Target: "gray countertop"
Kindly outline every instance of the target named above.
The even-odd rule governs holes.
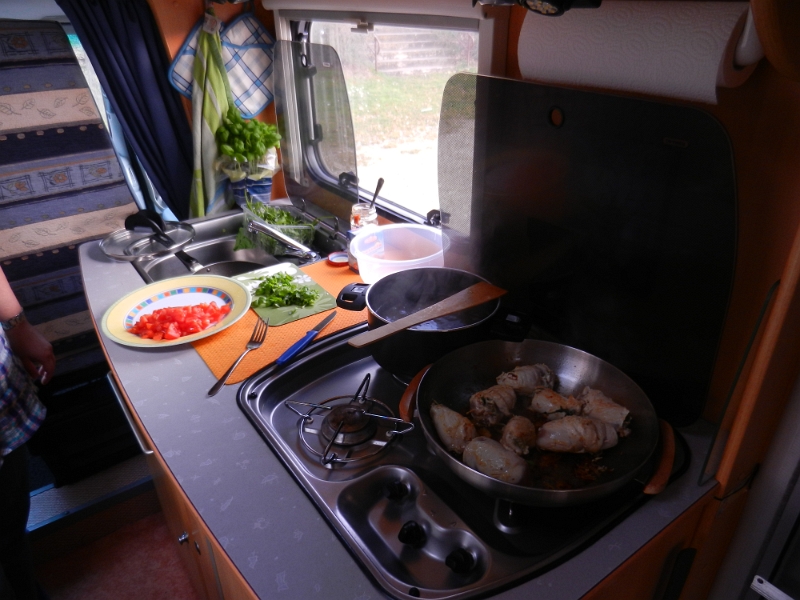
[[[358,600],[386,597],[358,564],[237,405],[237,385],[226,386],[212,399],[206,395],[216,378],[190,344],[160,349],[139,349],[119,345],[100,333],[100,339],[126,394],[157,449],[205,523],[260,598]],[[667,526],[714,485],[713,481],[704,486],[697,485],[703,459],[711,443],[713,430],[704,422],[681,430],[694,456],[688,472],[584,551],[546,573],[495,596],[502,599],[577,600]],[[123,296],[145,284],[130,263],[112,261],[104,255],[95,241],[80,247],[80,261],[89,308],[99,326],[107,309]]]

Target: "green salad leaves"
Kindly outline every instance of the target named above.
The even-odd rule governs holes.
[[[291,214],[289,211],[259,202],[252,203],[248,200],[246,206],[255,215],[264,221],[269,224],[294,226],[307,225],[303,220]]]
[[[291,275],[284,273],[276,273],[276,274],[264,277],[253,293],[252,306],[256,308],[295,306],[308,307],[313,305],[320,296],[319,292],[296,283]]]
[[[252,202],[248,200],[246,206],[251,213],[268,224],[282,227],[281,232],[298,241],[307,245],[313,241],[314,235],[314,223],[308,223],[301,218],[284,209],[259,202]],[[234,250],[245,249],[258,247],[275,256],[286,253],[286,245],[265,234],[249,232],[246,227],[249,216],[245,220],[245,227],[240,228],[235,243]]]

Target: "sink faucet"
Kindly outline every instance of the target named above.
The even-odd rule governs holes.
[[[248,227],[249,232],[259,232],[270,236],[284,244],[299,254],[303,259],[310,260],[315,260],[319,258],[318,254],[309,248],[299,242],[277,230],[263,223],[255,221],[250,221]]]

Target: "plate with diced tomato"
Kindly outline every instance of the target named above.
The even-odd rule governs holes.
[[[251,298],[249,290],[240,282],[225,277],[210,275],[191,275],[164,280],[143,287],[118,300],[105,314],[102,321],[102,331],[113,340],[123,345],[139,347],[164,347],[192,342],[207,337],[225,329],[244,316],[250,306]]]

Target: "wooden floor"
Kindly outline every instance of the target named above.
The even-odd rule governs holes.
[[[145,498],[137,498],[71,525],[66,529],[32,540],[34,558],[40,585],[52,600],[199,600],[179,556],[177,542],[169,532],[153,493]]]

